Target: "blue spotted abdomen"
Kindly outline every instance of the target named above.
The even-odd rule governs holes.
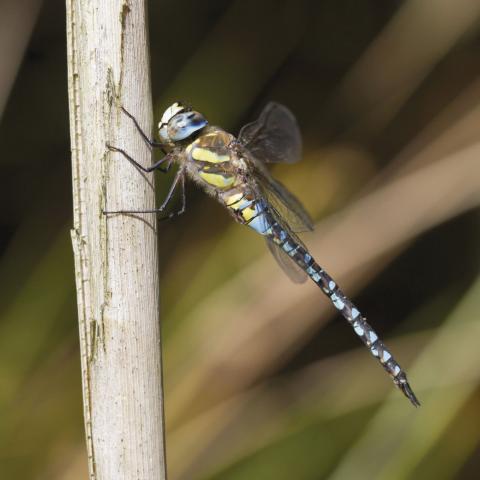
[[[274,232],[272,239],[296,264],[302,268],[330,299],[335,307],[350,324],[357,335],[367,347],[371,353],[391,376],[394,382],[414,405],[418,407],[419,403],[409,385],[405,373],[373,329],[355,306],[344,294],[333,279],[317,264],[304,246],[299,243],[285,232],[280,231]]]
[[[241,198],[233,205],[243,212],[242,216],[253,217],[246,224],[259,233],[265,236],[279,247],[320,287],[324,294],[328,296],[334,306],[350,324],[357,335],[367,347],[370,352],[390,375],[397,386],[415,406],[420,405],[409,385],[405,373],[376,333],[353,303],[345,296],[336,283],[315,261],[306,248],[283,228],[268,211],[268,206],[261,201],[253,201],[249,203],[249,198]]]
[[[223,198],[225,204],[240,223],[244,223],[274,243],[313,280],[352,327],[357,335],[367,347],[372,355],[376,358],[390,375],[395,383],[416,407],[420,405],[408,383],[405,373],[373,329],[352,302],[345,296],[336,283],[315,261],[309,252],[298,240],[294,235],[289,233],[274,216],[270,214],[268,204],[262,199],[258,199],[247,189],[240,189],[236,188],[224,193]]]

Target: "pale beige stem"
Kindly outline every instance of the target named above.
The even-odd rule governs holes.
[[[141,125],[149,132],[152,117],[145,2],[67,0],[67,20],[69,95],[73,180],[74,216],[73,240],[78,302],[85,421],[90,478],[101,480],[166,479],[165,467],[157,257],[156,219],[154,215],[146,214],[139,217],[122,215],[105,216],[102,210],[152,208],[154,204],[153,178],[146,178],[118,154],[109,153],[106,142],[125,148],[140,164],[150,165],[151,155],[129,119],[118,109],[121,104],[135,115]]]

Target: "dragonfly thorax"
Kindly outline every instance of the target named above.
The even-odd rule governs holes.
[[[169,144],[173,144],[187,139],[208,125],[208,123],[204,116],[200,113],[192,110],[179,102],[176,102],[166,109],[158,126],[159,130],[159,136],[162,142]]]

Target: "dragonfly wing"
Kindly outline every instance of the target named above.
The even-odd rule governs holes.
[[[260,187],[263,191],[263,193],[271,206],[276,210],[278,214],[290,228],[294,232],[298,232],[313,231],[313,221],[310,216],[296,196],[289,191],[283,184],[276,180],[267,172],[262,172],[263,180]]]
[[[256,159],[251,157],[250,152],[244,150],[243,157],[249,162],[249,173],[253,178],[257,195],[264,198],[278,218],[293,232],[313,231],[313,222],[310,216],[301,203],[283,184],[273,178],[267,168]]]
[[[238,138],[239,142],[249,150],[251,154],[262,162],[275,163],[295,163],[300,159],[301,155],[302,144],[300,131],[295,118],[291,111],[286,107],[280,104],[273,102],[269,102],[266,106],[257,120],[245,125],[240,131]]]
[[[277,262],[282,269],[294,283],[303,283],[307,280],[308,276],[292,259],[288,254],[277,245],[270,240],[266,240],[267,245],[270,251]]]

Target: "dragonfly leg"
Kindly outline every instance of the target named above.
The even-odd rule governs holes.
[[[181,195],[182,200],[182,204],[181,208],[177,211],[176,212],[172,212],[166,216],[158,219],[161,221],[169,220],[175,216],[179,216],[186,212],[186,203],[185,182],[185,175],[182,175],[180,179],[182,192]]]
[[[167,173],[169,171],[173,161],[173,154],[166,154],[163,158],[159,160],[149,167],[145,167],[140,164],[129,155],[125,150],[106,144],[107,148],[111,151],[120,153],[121,154],[134,165],[145,173],[149,173],[155,170],[159,170],[163,173]],[[168,165],[165,167],[161,167],[165,163]]]
[[[183,194],[182,196],[184,204],[182,208],[184,210],[185,205],[184,192],[184,169],[179,169],[175,175],[174,179],[165,198],[160,207],[154,209],[136,210],[129,210],[107,211],[103,211],[103,214],[107,215],[112,214],[128,214],[151,213],[162,213],[172,198],[179,181],[181,181],[183,189]],[[184,212],[181,210],[181,213],[177,213],[178,215]]]
[[[122,106],[121,105],[121,109],[133,122],[138,131],[144,140],[150,147],[155,148],[159,148],[165,153],[166,153],[164,149],[164,144],[160,142],[156,142],[156,141],[149,138],[140,126],[138,122],[134,116],[130,113]]]

